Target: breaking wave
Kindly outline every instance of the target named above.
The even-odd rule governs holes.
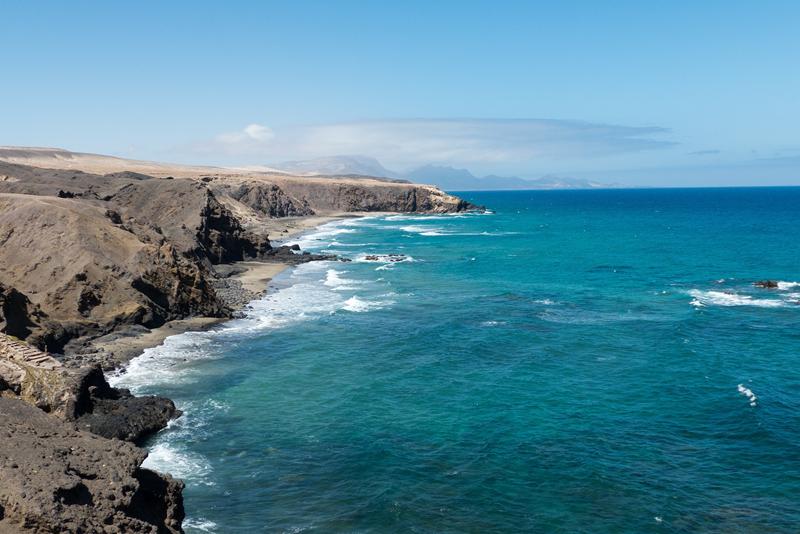
[[[777,284],[777,288],[780,290],[784,291],[793,289],[798,288],[800,288],[800,282],[799,282],[778,281]]]
[[[772,299],[762,299],[751,297],[753,296],[720,291],[705,291],[694,289],[687,292],[693,299],[690,304],[696,307],[703,307],[712,305],[717,306],[750,306],[768,308],[776,308],[785,306],[786,302],[782,300]]]
[[[752,390],[746,387],[742,384],[738,384],[737,388],[740,394],[744,395],[748,400],[751,407],[757,406],[757,402],[758,398],[753,392]]]

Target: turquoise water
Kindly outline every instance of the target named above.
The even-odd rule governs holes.
[[[299,240],[304,248],[340,253],[354,262],[306,264],[275,279],[276,291],[253,305],[247,316],[212,332],[177,336],[139,358],[118,381],[139,391],[173,397],[187,415],[152,440],[149,465],[186,479],[187,532],[795,532],[800,531],[800,283],[800,188],[746,189],[468,193],[463,196],[493,209],[488,215],[371,217],[337,222]],[[366,254],[402,254],[403,262],[366,261]],[[767,278],[783,281],[777,290],[758,289],[751,282]]]

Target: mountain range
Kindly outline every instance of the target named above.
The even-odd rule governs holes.
[[[291,161],[270,165],[270,168],[294,174],[320,176],[332,176],[355,175],[379,177],[400,181],[407,180],[413,182],[435,185],[442,189],[454,191],[487,190],[565,189],[586,189],[620,187],[616,184],[607,184],[581,179],[554,175],[550,174],[536,179],[526,179],[514,176],[507,177],[494,175],[479,177],[464,169],[440,165],[425,165],[404,173],[395,172],[386,168],[375,158],[357,155],[332,156],[299,161]]]

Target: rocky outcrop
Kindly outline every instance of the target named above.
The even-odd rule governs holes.
[[[399,212],[422,213],[442,213],[457,212],[477,208],[463,200],[430,186],[421,185],[346,179],[339,180],[318,178],[309,180],[285,180],[277,179],[282,189],[288,194],[313,207],[319,212]]]
[[[22,533],[84,532],[170,534],[180,533],[184,513],[181,495],[183,484],[175,479],[141,468],[147,453],[128,443],[110,440],[82,431],[18,399],[0,398],[0,533]]]
[[[753,286],[768,289],[774,289],[779,287],[778,282],[774,280],[760,280],[753,283]]]
[[[182,415],[171,400],[157,396],[134,397],[127,389],[112,388],[107,382],[99,365],[78,370],[76,384],[76,395],[77,399],[74,420],[79,428],[110,439],[118,439],[133,442],[138,442],[153,433],[166,427],[169,421]]]
[[[182,483],[140,467],[147,453],[121,440],[135,442],[166,426],[169,420],[180,415],[171,400],[159,397],[134,397],[129,391],[110,387],[98,365],[77,370],[67,368],[49,355],[0,333],[0,493],[0,532],[127,532],[170,533],[181,532],[182,510]]]
[[[258,236],[246,231],[232,213],[217,200],[210,191],[206,193],[206,204],[201,211],[201,221],[197,236],[199,242],[207,258],[214,264],[243,260],[247,258],[260,258],[271,248],[268,238],[264,236]]]
[[[22,339],[27,339],[30,344],[52,350],[62,347],[68,338],[68,334],[60,324],[50,320],[44,312],[38,306],[33,304],[27,296],[13,288],[0,283],[0,333]]]
[[[294,198],[287,194],[277,184],[253,180],[244,180],[237,182],[231,182],[223,180],[214,180],[211,185],[214,191],[219,194],[221,198],[228,198],[250,208],[258,214],[271,218],[306,216],[315,214],[313,210],[308,203]]]
[[[24,343],[0,334],[0,396],[17,398],[43,411],[66,421],[74,422],[81,428],[105,437],[135,442],[167,426],[168,421],[180,415],[173,402],[166,398],[154,396],[134,397],[128,390],[113,388],[108,384],[98,364],[77,369],[64,367],[58,360]]]

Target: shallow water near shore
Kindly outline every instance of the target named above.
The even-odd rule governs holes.
[[[272,281],[275,289],[250,307],[246,316],[206,332],[179,334],[140,356],[114,382],[140,393],[157,393],[174,399],[185,415],[151,440],[147,465],[185,479],[186,532],[689,532],[797,532],[800,520],[800,188],[753,188],[465,193],[465,199],[488,206],[494,213],[429,216],[395,215],[335,221],[295,240],[305,249],[339,254],[354,261],[309,263],[285,272]],[[776,289],[754,288],[753,281],[767,278],[782,281]]]

